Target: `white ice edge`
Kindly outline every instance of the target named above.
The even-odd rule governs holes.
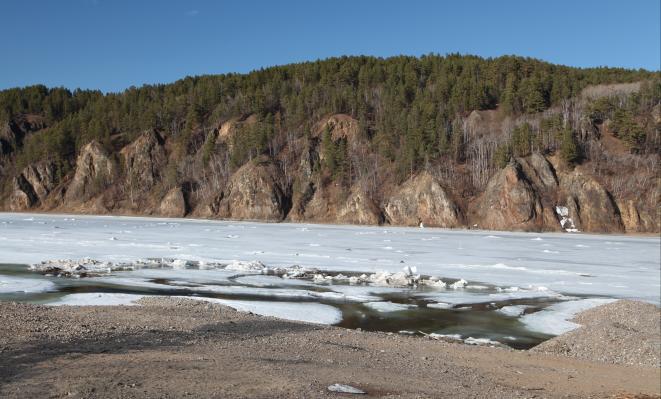
[[[32,293],[45,292],[54,289],[55,285],[51,282],[47,280],[35,278],[27,278],[11,276],[0,275],[0,294],[13,293]]]
[[[264,316],[269,316],[288,320],[330,325],[342,321],[342,313],[336,308],[332,306],[323,304],[313,303],[280,302],[260,301],[232,300],[214,298],[192,297],[180,297],[183,298],[196,300],[225,305],[242,312],[250,312]]]
[[[522,316],[519,320],[525,324],[528,329],[538,332],[551,335],[559,335],[573,330],[581,326],[571,321],[577,314],[581,312],[597,306],[613,302],[616,299],[602,298],[591,298],[586,299],[567,301],[556,303],[540,311]]]
[[[66,295],[54,301],[46,303],[46,305],[53,306],[133,306],[137,304],[135,302],[144,297],[143,295],[116,293],[75,293]]]

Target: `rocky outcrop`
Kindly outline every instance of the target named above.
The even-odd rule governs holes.
[[[617,201],[616,204],[619,210],[621,218],[622,223],[626,232],[636,232],[643,231],[642,226],[640,215],[636,206],[635,201],[631,200],[624,200],[620,201]]]
[[[517,160],[529,181],[535,186],[543,191],[555,191],[558,187],[558,180],[553,166],[540,153],[534,153],[526,158],[521,158]]]
[[[38,206],[44,203],[47,197],[57,184],[55,176],[55,165],[51,162],[40,162],[40,163],[29,165],[16,177],[12,181],[12,191],[9,198],[8,208],[13,211],[19,211]]]
[[[65,201],[72,203],[76,203],[85,201],[103,190],[106,186],[112,182],[117,172],[115,163],[110,158],[107,153],[98,142],[92,141],[81,148],[80,152],[77,158],[75,172],[73,177],[65,193]]]
[[[233,137],[243,129],[251,128],[258,121],[256,115],[252,114],[244,118],[232,118],[222,123],[218,127],[216,141],[219,143],[224,143],[231,149],[233,146]]]
[[[386,220],[395,225],[417,226],[421,224],[432,227],[457,227],[461,225],[459,209],[436,179],[427,172],[423,172],[409,180],[399,187],[396,193],[387,200],[384,209]]]
[[[124,160],[124,164],[127,177],[127,183],[142,191],[148,190],[161,180],[162,175],[162,171],[167,162],[167,157],[164,145],[164,141],[160,134],[154,130],[146,131],[132,143],[122,149],[121,154]]]
[[[505,230],[540,230],[544,228],[544,211],[542,205],[534,188],[524,173],[521,166],[517,161],[513,161],[489,180],[485,191],[475,203],[472,211],[473,223],[484,229]]]
[[[284,219],[291,207],[290,197],[287,187],[284,186],[282,173],[277,166],[270,162],[262,162],[252,161],[241,167],[231,178],[227,188],[223,193],[218,209],[218,216],[223,218],[253,220],[280,221]]]
[[[593,232],[623,232],[624,228],[618,208],[611,196],[603,186],[593,178],[585,174],[578,170],[564,174],[560,177],[560,186],[566,195],[564,204],[569,210],[569,216],[573,221],[579,231]],[[630,215],[630,220],[632,223],[636,215]]]
[[[333,142],[344,138],[348,141],[352,141],[356,139],[360,130],[358,121],[350,116],[345,114],[334,114],[317,123],[313,130],[316,137],[320,137],[325,131],[329,131]]]
[[[165,217],[184,217],[187,212],[187,206],[186,201],[183,190],[179,187],[175,187],[168,191],[161,201],[158,210],[158,214]]]
[[[382,218],[380,210],[368,195],[357,188],[350,192],[345,202],[338,209],[335,222],[343,224],[379,225],[382,221]]]
[[[16,151],[17,149],[21,147],[23,141],[28,134],[42,129],[46,127],[45,118],[38,115],[19,115],[1,125],[0,126],[0,156]]]

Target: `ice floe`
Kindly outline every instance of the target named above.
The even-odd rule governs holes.
[[[383,313],[402,311],[411,309],[417,307],[417,305],[411,304],[405,304],[395,303],[388,301],[381,302],[368,302],[364,304],[366,306],[370,308],[379,312],[385,312]]]

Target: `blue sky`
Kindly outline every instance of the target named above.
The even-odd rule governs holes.
[[[342,55],[368,55],[383,56],[457,52],[488,57],[509,54],[523,55],[572,66],[616,66],[660,70],[660,0],[619,1],[601,0],[546,1],[524,0],[481,1],[403,0],[262,1],[84,0],[1,0],[0,5],[0,89],[39,83],[70,88],[96,88],[106,91],[120,91],[132,85],[171,82],[188,75],[245,72],[263,67]]]

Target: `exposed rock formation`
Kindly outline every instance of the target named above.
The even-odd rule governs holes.
[[[272,221],[280,221],[287,215],[291,204],[288,190],[284,185],[281,171],[272,163],[258,163],[254,161],[243,165],[231,178],[228,186],[224,193],[219,205],[218,216],[225,218]]]
[[[175,187],[168,191],[161,201],[158,212],[160,216],[169,217],[184,217],[187,212],[187,206],[185,197],[181,187]]]
[[[164,145],[164,141],[160,134],[154,130],[146,131],[132,143],[121,150],[121,153],[124,159],[125,168],[127,175],[127,183],[140,190],[147,190],[154,186],[161,178],[163,169],[167,162],[167,157]]]
[[[357,224],[376,225],[381,223],[382,219],[380,210],[372,200],[363,192],[358,189],[354,189],[350,193],[343,205],[338,208],[335,222],[346,224]]]
[[[115,165],[101,145],[97,141],[93,141],[82,147],[78,156],[76,163],[76,167],[74,176],[65,193],[65,200],[73,203],[82,202],[88,199],[92,196],[98,193],[110,183],[111,183],[117,172]]]
[[[330,132],[332,140],[336,141],[340,139],[346,139],[350,141],[354,140],[357,136],[359,131],[359,121],[346,114],[334,114],[319,122],[314,128],[314,132],[317,137],[321,136],[327,129]]]
[[[253,114],[243,119],[239,118],[232,118],[224,122],[218,127],[217,132],[217,142],[226,144],[231,150],[233,144],[233,138],[240,130],[244,128],[253,126],[257,121],[257,116]]]
[[[457,227],[461,224],[460,215],[458,208],[435,178],[428,173],[423,172],[403,184],[393,196],[388,199],[384,208],[386,218],[391,224],[398,225],[417,226],[422,222],[425,226],[448,227]]]
[[[574,222],[577,228],[582,231],[599,232],[621,232],[625,230],[617,207],[612,198],[605,188],[594,179],[577,170],[570,173],[562,175],[560,181],[560,186],[566,194],[566,205],[569,210],[569,216]]]
[[[42,204],[46,199],[49,193],[53,190],[56,185],[55,174],[55,166],[50,162],[40,162],[40,163],[29,165],[16,177],[12,181],[12,191],[9,200],[8,206],[10,210],[15,211],[25,210]]]
[[[517,160],[529,181],[537,187],[545,191],[553,190],[553,191],[557,190],[558,184],[558,180],[552,165],[539,153],[534,153],[526,158],[521,158]]]
[[[478,199],[473,210],[474,216],[474,221],[480,228],[500,230],[525,230],[542,229],[544,225],[543,207],[533,187],[523,172],[520,164],[514,161],[490,179],[485,191]]]
[[[636,232],[643,231],[640,215],[636,206],[635,201],[631,200],[625,200],[621,201],[617,201],[616,204],[620,212],[622,223],[626,232]]]

